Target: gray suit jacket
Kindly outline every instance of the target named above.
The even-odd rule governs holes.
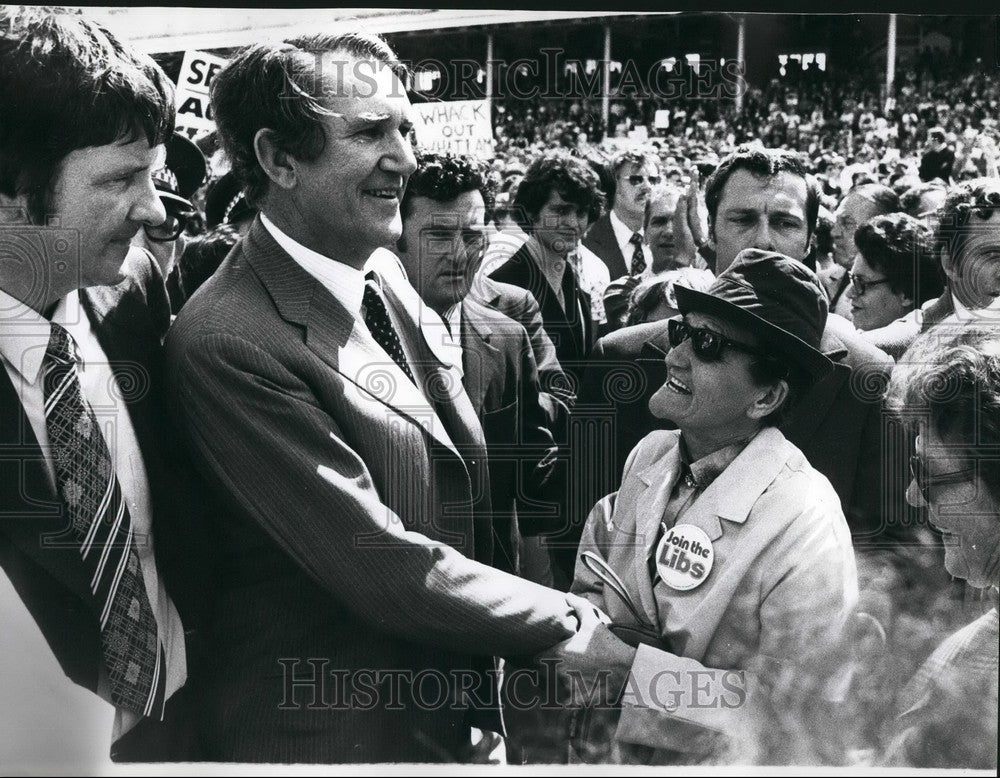
[[[567,636],[567,608],[560,594],[480,564],[492,556],[488,479],[481,427],[453,368],[446,367],[428,347],[419,357],[449,397],[432,405],[380,349],[355,313],[347,310],[276,244],[259,219],[217,272],[185,305],[167,340],[167,358],[179,423],[214,501],[201,535],[211,550],[214,579],[205,593],[214,613],[206,643],[212,661],[193,682],[203,713],[202,729],[209,758],[231,761],[312,762],[446,761],[455,759],[468,736],[470,694],[489,694],[480,672],[491,663],[490,655],[532,654]],[[417,331],[413,302],[386,288],[386,303]]]

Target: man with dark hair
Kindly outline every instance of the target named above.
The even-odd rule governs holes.
[[[569,256],[575,250],[586,228],[589,210],[602,198],[596,175],[584,161],[561,152],[544,154],[532,162],[518,188],[515,200],[528,222],[524,227],[531,237],[509,260],[491,274],[493,279],[519,286],[532,294],[540,306],[545,330],[554,342],[560,364],[578,388],[580,375],[593,346],[593,327],[590,296],[583,290]]]
[[[593,253],[607,266],[611,281],[626,275],[648,277],[652,272],[653,256],[644,239],[644,217],[646,203],[650,192],[661,180],[658,159],[653,155],[633,150],[620,152],[612,161],[611,168],[614,178],[614,190],[607,193],[612,200],[611,210],[595,221],[586,232],[582,242],[583,248]]]
[[[564,473],[556,468],[557,450],[542,401],[536,365],[526,331],[520,324],[474,298],[471,293],[485,249],[487,219],[495,188],[484,163],[468,157],[427,152],[417,154],[417,168],[408,183],[401,207],[403,229],[396,251],[410,281],[434,315],[422,319],[424,334],[455,350],[454,360],[462,372],[462,383],[482,423],[488,452],[493,514],[494,566],[509,572],[521,573],[518,561],[522,535],[535,535],[558,517],[555,506],[544,507],[549,495],[560,490],[554,477]],[[486,278],[487,284],[505,286]],[[549,397],[548,404],[560,402]]]
[[[935,244],[942,272],[946,278],[947,288],[940,298],[926,306],[922,329],[926,329],[947,316],[955,315],[961,319],[968,319],[970,312],[995,308],[1000,300],[1000,179],[985,177],[962,182],[949,189],[937,228]]]
[[[947,145],[946,133],[942,127],[934,127],[928,133],[927,146],[921,158],[919,169],[919,176],[922,181],[927,182],[938,179],[947,185],[951,183],[955,157],[955,151]]]
[[[206,481],[215,508],[203,531],[211,537],[213,581],[205,591],[215,616],[206,640],[212,663],[198,679],[207,757],[224,761],[295,762],[455,761],[469,748],[471,725],[499,731],[493,655],[532,655],[571,634],[593,611],[574,616],[571,598],[487,566],[494,556],[490,517],[490,486],[482,428],[449,355],[419,330],[420,300],[412,286],[362,270],[376,248],[394,244],[401,235],[400,200],[414,168],[409,101],[399,77],[405,74],[391,49],[377,36],[310,34],[277,45],[257,44],[239,53],[212,81],[212,102],[222,144],[259,216],[231,255],[181,311],[167,341],[174,400],[189,448]],[[449,704],[427,704],[427,677]]]
[[[187,678],[185,631],[165,583],[175,561],[162,530],[171,529],[176,501],[188,491],[169,461],[171,434],[161,402],[160,345],[170,313],[162,278],[149,254],[128,244],[137,231],[162,224],[166,216],[151,175],[161,165],[174,120],[173,87],[156,63],[123,47],[106,29],[79,17],[28,9],[0,9],[0,362],[0,476],[0,606],[4,627],[1,689],[17,698],[15,719],[4,715],[4,755],[26,742],[75,764],[80,752],[106,759],[109,747],[103,733],[90,745],[75,734],[111,729],[112,759],[152,761],[193,758],[182,731],[188,717],[180,691]],[[111,705],[85,699],[61,678],[62,674]],[[46,732],[45,744],[35,742],[39,731]]]
[[[855,230],[877,216],[900,211],[899,198],[893,190],[880,184],[864,184],[851,189],[841,200],[835,212],[832,234],[834,246],[833,254],[834,266],[818,275],[827,292],[831,311],[849,320],[851,316],[851,302],[846,293],[850,282],[849,273],[857,251],[854,241]]]
[[[859,336],[849,322],[832,314],[827,319],[820,348],[835,361],[834,373],[803,396],[781,426],[782,432],[804,452],[812,465],[828,478],[842,500],[846,517],[859,543],[869,543],[898,528],[885,525],[881,510],[883,485],[880,475],[882,448],[881,410],[876,391],[865,390],[886,377],[892,359]],[[742,249],[753,248],[782,253],[800,261],[806,256],[819,209],[814,186],[793,155],[786,152],[744,146],[722,162],[706,186],[710,232],[717,254],[716,272],[724,272]],[[624,328],[598,341],[591,369],[585,377],[578,406],[590,409],[590,418],[578,413],[573,423],[591,427],[611,424],[612,449],[602,451],[601,462],[592,463],[586,450],[570,451],[575,471],[590,474],[576,500],[566,538],[572,543],[574,527],[597,500],[618,488],[619,472],[629,452],[644,435],[663,424],[648,411],[649,396],[665,381],[664,358],[670,348],[666,321]],[[583,430],[573,437],[586,440]]]
[[[460,294],[458,288],[445,292],[449,297],[454,291],[456,299],[469,298],[498,311],[521,325],[528,335],[543,392],[541,398],[551,425],[564,426],[569,408],[575,400],[575,395],[557,359],[555,348],[544,328],[538,304],[529,292],[511,284],[498,282],[481,272],[479,262],[471,274],[462,274],[461,281],[469,286]],[[418,170],[409,180],[401,205],[402,220],[406,222],[417,196],[437,202],[446,202],[466,193],[478,192],[483,202],[482,208],[485,220],[489,223],[494,212],[497,186],[495,177],[471,158],[451,155],[441,156],[425,151],[418,160]],[[405,234],[396,242],[399,252],[412,251]],[[444,271],[444,266],[435,265],[423,268],[431,272]]]

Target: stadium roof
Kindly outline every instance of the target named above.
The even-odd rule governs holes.
[[[150,53],[228,48],[266,40],[278,40],[318,30],[335,31],[339,28],[360,28],[379,33],[394,33],[552,21],[567,21],[634,14],[603,11],[577,12],[515,10],[344,8],[309,8],[301,9],[271,8],[85,7],[83,13],[104,23],[108,28],[140,50]]]

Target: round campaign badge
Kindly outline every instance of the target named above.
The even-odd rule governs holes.
[[[668,586],[676,590],[685,591],[696,588],[706,580],[713,566],[714,552],[711,541],[706,533],[699,527],[689,524],[677,524],[665,532],[656,550],[656,565],[661,580]]]

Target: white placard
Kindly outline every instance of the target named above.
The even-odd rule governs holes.
[[[420,103],[413,105],[415,134],[418,142],[424,149],[431,151],[473,155],[489,159],[493,154],[493,137],[489,103],[485,100],[465,100],[461,101]]]
[[[227,64],[227,60],[201,51],[186,51],[182,63],[177,85],[176,94],[177,116],[176,129],[192,140],[214,130],[215,126],[209,102],[209,90],[212,80],[220,69]]]

